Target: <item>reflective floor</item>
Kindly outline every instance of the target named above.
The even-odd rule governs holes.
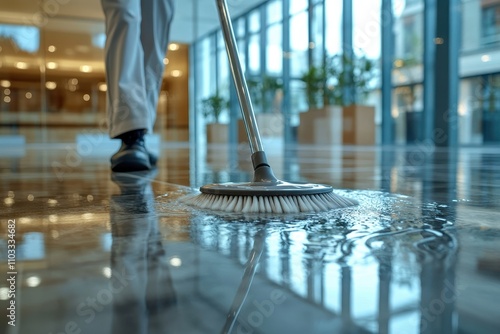
[[[500,333],[500,151],[496,148],[465,148],[458,151],[436,150],[423,145],[410,148],[320,147],[286,148],[271,145],[269,158],[278,177],[290,181],[309,181],[333,185],[338,194],[357,199],[360,206],[323,213],[288,216],[248,216],[200,211],[186,206],[179,200],[204,183],[250,180],[248,148],[220,146],[191,149],[188,144],[163,144],[159,148],[161,155],[158,170],[148,173],[110,174],[108,163],[109,146],[87,151],[80,145],[4,145],[0,148],[1,188],[1,274],[12,280],[0,280],[1,332],[13,333],[368,333]],[[15,260],[9,251],[12,238],[15,242]]]

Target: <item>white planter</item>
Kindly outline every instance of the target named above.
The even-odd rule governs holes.
[[[216,144],[227,143],[228,141],[228,125],[226,124],[212,123],[211,124],[207,124],[207,143]]]
[[[342,107],[338,106],[325,106],[324,108],[318,109],[311,109],[300,114],[300,124],[298,128],[298,142],[301,144],[337,145],[342,145]]]
[[[354,105],[343,108],[343,144],[358,145],[375,145],[375,109],[371,106]]]
[[[336,106],[326,106],[320,109],[311,109],[306,112],[300,114],[300,124],[298,130],[298,143],[303,144],[330,145],[340,145],[344,144],[353,145],[375,145],[375,107],[356,105],[346,107]]]

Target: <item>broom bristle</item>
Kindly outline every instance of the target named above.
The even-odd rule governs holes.
[[[358,205],[358,201],[329,192],[320,194],[308,195],[268,196],[256,196],[218,195],[201,193],[197,195],[189,197],[182,201],[188,204],[203,209],[226,212],[257,213],[273,213],[280,214],[318,212]]]

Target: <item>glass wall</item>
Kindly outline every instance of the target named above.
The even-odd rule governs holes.
[[[70,19],[52,18],[43,21],[43,25],[33,21],[32,24],[0,23],[0,51],[2,97],[0,107],[2,115],[1,134],[23,134],[28,142],[36,142],[48,140],[70,140],[62,137],[66,131],[59,127],[64,126],[96,126],[105,120],[106,90],[104,67],[103,62],[104,23],[92,20],[75,21]],[[57,126],[51,131],[41,131],[48,125]]]
[[[500,74],[500,0],[469,0],[462,2],[462,20],[463,30],[462,39],[461,74],[459,108],[459,138],[461,143],[467,144],[496,143],[500,142],[500,84],[499,80]]]
[[[235,19],[241,55],[248,69],[246,73],[250,83],[261,82],[268,77],[283,79],[283,103],[290,118],[289,139],[295,140],[294,132],[299,123],[299,115],[310,107],[306,98],[306,86],[302,76],[313,66],[322,66],[325,57],[343,54],[347,45],[342,39],[344,29],[352,28],[352,47],[356,57],[365,57],[373,63],[374,69],[368,84],[369,94],[361,102],[375,107],[377,131],[381,132],[381,89],[391,89],[387,87],[381,87],[381,31],[385,13],[381,12],[382,0],[352,0],[353,17],[351,22],[343,22],[343,0],[299,0],[295,1],[272,0],[264,3]],[[458,137],[461,144],[477,144],[498,142],[499,115],[500,33],[500,0],[463,0],[461,4],[461,24],[460,81],[458,112]],[[396,144],[416,144],[423,140],[424,114],[424,30],[425,0],[392,0],[392,9],[394,20],[394,57],[392,73],[392,102],[391,114],[395,125],[393,129]],[[258,94],[251,95],[257,102],[257,113],[263,112]],[[195,44],[203,43],[217,32],[201,37]]]
[[[26,4],[11,5],[0,3],[0,136],[15,136],[23,139],[26,143],[51,142],[74,143],[78,135],[89,131],[96,132],[107,137],[106,95],[107,87],[105,75],[104,58],[105,33],[104,18],[101,7],[90,6],[83,1],[41,1],[39,7]],[[169,50],[168,57],[163,62],[168,65],[164,74],[165,79],[159,101],[158,114],[155,132],[162,135],[167,127],[179,128],[184,140],[188,140],[188,106],[187,102],[188,68],[188,46],[178,44]],[[172,111],[167,114],[167,106]]]
[[[400,1],[394,5],[395,33],[395,57],[393,75],[393,84],[395,87],[393,91],[393,101],[392,115],[395,120],[395,142],[399,144],[412,143],[416,143],[423,140],[423,133],[422,129],[423,123],[423,67],[424,45],[424,0],[414,0],[412,1]]]

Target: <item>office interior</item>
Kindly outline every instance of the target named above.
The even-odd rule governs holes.
[[[208,183],[245,182],[252,179],[251,153],[214,0],[177,0],[154,128],[145,141],[158,158],[158,168],[144,173],[119,175],[110,171],[109,158],[120,146],[107,133],[104,18],[99,0],[25,0],[0,3],[0,172],[2,273],[9,274],[10,245],[15,243],[15,298],[9,281],[0,282],[1,325],[7,333],[485,333],[497,333],[500,326],[500,223],[500,0],[227,0],[241,61],[263,143],[276,176],[283,180],[331,185],[336,193],[359,201],[359,206],[296,216],[259,217],[199,210],[182,204],[181,199]],[[210,107],[215,98],[224,103],[220,111]],[[13,327],[10,307],[12,299],[16,306]]]

